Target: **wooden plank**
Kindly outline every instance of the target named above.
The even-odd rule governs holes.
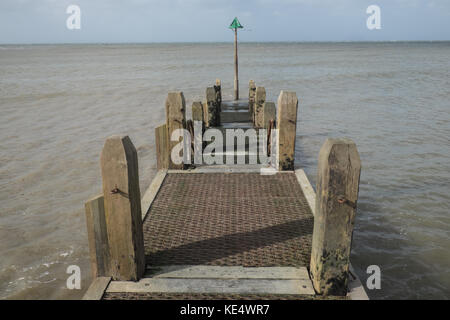
[[[107,275],[110,263],[109,254],[109,250],[105,217],[104,200],[103,195],[98,195],[85,203],[85,208],[87,228],[90,256],[91,272],[93,278]]]
[[[278,130],[278,146],[279,170],[294,170],[294,160],[295,150],[296,130],[297,116],[298,100],[295,92],[281,91],[278,99],[277,122],[276,127]]]
[[[117,292],[132,293],[149,293],[153,292],[164,293],[210,293],[233,294],[298,294],[315,295],[310,280],[277,280],[255,279],[201,279],[157,278],[144,278],[137,282],[125,281],[112,281],[105,292],[111,293]]]
[[[101,300],[105,291],[107,288],[111,280],[111,277],[96,277],[86,292],[83,297],[82,300]]]
[[[287,280],[309,280],[309,275],[307,269],[304,267],[300,268],[290,267],[254,267],[232,266],[213,266],[191,265],[174,265],[172,266],[148,267],[147,270],[146,277],[159,278],[178,278],[223,279],[258,279]]]
[[[172,159],[171,154],[173,147],[177,145],[180,141],[172,141],[171,137],[173,132],[178,129],[186,129],[185,100],[184,96],[182,92],[169,92],[166,101],[166,125],[167,125],[169,152],[168,151],[169,159],[169,169],[183,169],[184,165],[183,163],[177,164],[173,163]]]
[[[168,174],[176,174],[180,173],[189,174],[217,173],[263,173],[265,169],[270,169],[271,167],[267,165],[256,164],[254,165],[241,165],[235,164],[229,165],[223,164],[225,165],[202,165],[192,169],[184,170],[168,170]],[[292,171],[276,171],[276,174],[292,174]],[[272,173],[272,171],[269,172]]]
[[[304,195],[313,214],[314,216],[315,214],[315,192],[303,169],[297,169],[299,170],[295,170],[295,172],[296,176]]]
[[[347,287],[352,236],[357,204],[361,166],[360,158],[355,144],[350,139],[327,139],[321,149],[319,154],[317,188],[316,206],[313,235],[310,267],[312,280],[317,293],[327,295],[347,295]]]
[[[165,124],[155,128],[155,140],[156,146],[157,162],[157,166],[158,170],[168,169],[169,165],[169,148],[168,133],[166,124]]]
[[[142,220],[145,220],[146,215],[147,215],[156,196],[167,174],[167,170],[159,170],[146,191],[141,201],[142,215]]]
[[[142,223],[141,202],[139,184],[137,152],[129,137],[112,136],[106,140],[101,155],[101,162],[106,225],[109,244],[111,261],[108,274],[115,280],[138,280],[143,274],[145,270],[144,244]]]
[[[254,122],[254,126],[257,128],[263,128],[263,105],[266,99],[266,91],[264,87],[257,87],[256,90],[255,96],[254,117],[255,121]]]
[[[224,111],[220,113],[221,124],[222,123],[243,122],[247,122],[252,121],[252,117],[251,113],[247,111],[243,112],[242,113],[242,109],[237,111]]]

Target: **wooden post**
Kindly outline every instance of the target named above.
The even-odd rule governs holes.
[[[171,141],[171,136],[174,131],[178,129],[186,129],[185,103],[185,99],[182,92],[169,92],[166,101],[166,123],[168,135],[168,143],[169,147],[168,151],[169,159],[169,169],[184,169],[184,163],[178,164],[173,163],[172,159],[171,154],[173,147],[177,145],[180,141]]]
[[[204,107],[201,102],[197,101],[198,102],[193,102],[192,107],[192,118],[194,122],[194,137],[192,141],[194,142],[194,164],[202,164],[202,153],[203,149],[206,145],[202,138],[205,131],[204,111]],[[196,122],[202,122],[201,129],[201,133],[196,127]]]
[[[203,118],[205,126],[205,127],[209,127],[208,106],[208,104],[206,100],[202,103],[203,109]]]
[[[92,278],[95,279],[95,278],[108,275],[110,262],[109,255],[109,249],[105,217],[104,200],[103,194],[91,199],[85,203],[85,208],[87,228],[89,246],[91,269]]]
[[[274,103],[272,102],[265,102],[263,105],[263,119],[262,124],[263,122],[263,128],[269,128],[270,123],[270,119],[271,120],[275,121],[276,117],[276,108]]]
[[[262,128],[263,126],[263,105],[265,101],[266,97],[266,92],[264,87],[257,87],[255,93],[255,103],[254,116],[255,122],[254,124],[256,128]]]
[[[203,123],[204,123],[203,106],[201,102],[199,101],[194,101],[192,105],[192,117],[193,121],[200,121]]]
[[[348,139],[327,139],[320,151],[319,155],[314,226],[310,267],[312,281],[317,294],[342,296],[347,294],[347,286],[349,266],[349,260],[359,187],[361,164],[358,152],[355,143]]]
[[[249,97],[248,95],[249,103],[249,111],[252,116],[252,120],[253,124],[255,123],[254,114],[255,97],[256,93],[256,86],[254,81],[250,79],[249,84]]]
[[[239,100],[239,90],[238,71],[238,52],[237,33],[237,28],[234,29],[235,33],[234,52],[234,65],[235,69],[234,86],[234,96],[236,101]]]
[[[155,140],[156,144],[157,162],[157,168],[158,170],[167,169],[169,168],[169,155],[168,142],[169,144],[168,137],[168,133],[166,124],[165,124],[155,128]]]
[[[106,225],[111,263],[110,263],[108,275],[115,280],[132,281],[137,281],[143,276],[145,269],[145,262],[140,190],[139,185],[137,152],[129,137],[112,136],[106,140],[101,155],[101,165]]]
[[[276,127],[278,130],[278,146],[279,168],[280,171],[294,170],[294,158],[295,150],[296,130],[297,116],[298,100],[295,92],[281,91],[278,99],[277,122]]]
[[[212,127],[220,125],[219,118],[219,107],[217,103],[216,96],[216,92],[214,88],[215,87],[208,87],[206,90],[207,111],[208,115],[208,127]]]
[[[217,125],[220,125],[221,121],[221,119],[220,114],[222,110],[221,109],[222,98],[221,87],[221,83],[220,79],[216,79],[216,82],[214,87],[215,93],[215,99],[217,111]]]
[[[221,88],[221,81],[220,79],[216,79],[216,82],[214,87],[216,94],[216,103],[217,103],[219,108],[219,112],[221,112],[222,95]]]

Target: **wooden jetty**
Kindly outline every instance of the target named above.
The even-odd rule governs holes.
[[[317,196],[302,168],[294,168],[294,162],[298,101],[296,93],[282,91],[276,104],[266,100],[266,90],[250,80],[248,100],[222,101],[221,84],[218,79],[214,85],[206,89],[205,101],[192,104],[192,120],[187,120],[184,96],[182,92],[169,92],[166,102],[166,123],[155,129],[156,151],[158,173],[142,197],[139,188],[137,151],[128,137],[113,136],[107,139],[101,154],[103,193],[85,203],[93,282],[85,294],[85,299],[368,299],[365,292],[349,261],[359,185],[360,161],[355,144],[349,139],[328,139],[321,148],[318,165]],[[255,130],[257,140],[245,139],[228,149],[210,151],[204,138],[211,129],[224,134],[224,140],[235,139],[226,134],[227,129]],[[252,155],[252,144],[263,144],[269,151],[276,131],[276,162],[262,163],[258,155]],[[208,164],[204,161],[212,152],[217,159],[234,160]],[[184,162],[176,161],[173,155],[179,153],[181,144]],[[180,128],[183,140],[171,139]],[[199,138],[193,127],[199,127],[204,136]],[[248,164],[252,156],[257,156],[257,163]]]

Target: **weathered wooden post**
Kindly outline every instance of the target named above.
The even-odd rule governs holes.
[[[216,79],[215,85],[214,87],[216,94],[216,102],[218,106],[219,110],[218,110],[220,113],[221,109],[222,98],[221,85],[221,81],[220,79]]]
[[[215,94],[215,100],[217,111],[217,124],[215,125],[220,125],[221,121],[221,116],[220,118],[221,112],[222,95],[221,90],[221,83],[220,79],[216,79],[216,82],[214,86]]]
[[[103,194],[91,199],[85,203],[85,208],[87,228],[89,247],[90,256],[91,272],[93,279],[102,276],[107,276],[108,274],[110,262],[108,241],[105,217],[104,200]]]
[[[263,122],[262,120],[263,125],[262,127],[267,129],[268,127],[269,129],[270,121],[270,120],[274,120],[275,122],[276,116],[276,110],[275,103],[271,102],[265,102],[263,105]]]
[[[256,128],[262,128],[263,126],[263,105],[266,99],[266,92],[264,87],[257,87],[255,93],[255,99],[254,116],[255,122],[254,124]]]
[[[182,92],[169,92],[166,101],[166,121],[168,140],[168,145],[169,169],[184,169],[184,163],[179,164],[175,164],[172,160],[171,154],[173,147],[177,145],[180,141],[172,141],[171,137],[173,132],[178,129],[186,129],[185,100],[184,96]]]
[[[203,105],[200,101],[194,101],[192,105],[192,120],[195,121],[200,121],[204,124]]]
[[[157,153],[157,168],[158,170],[167,169],[169,168],[169,148],[168,133],[166,124],[165,124],[155,128],[156,155]]]
[[[248,96],[249,102],[249,111],[252,116],[252,120],[253,124],[255,123],[254,114],[255,97],[256,93],[256,86],[254,81],[250,79],[249,84],[249,92]]]
[[[317,294],[346,296],[349,266],[349,261],[359,188],[361,165],[360,158],[355,143],[348,139],[327,139],[320,151],[319,155],[314,226],[310,267],[311,277]]]
[[[219,119],[219,115],[220,113],[216,98],[216,92],[214,88],[215,87],[208,87],[206,90],[206,99],[207,107],[206,107],[208,115],[208,127],[212,127],[220,125]]]
[[[205,127],[209,127],[208,108],[208,104],[206,100],[206,98],[202,104],[203,108],[203,119]]]
[[[105,217],[106,227],[109,246],[110,262],[108,275],[115,280],[132,281],[137,281],[143,276],[145,269],[145,262],[140,190],[139,185],[137,151],[128,136],[112,136],[106,140],[101,155],[101,169],[102,173]]]
[[[277,137],[278,141],[278,156],[279,160],[278,169],[281,171],[294,170],[294,157],[295,151],[296,129],[297,118],[298,100],[295,92],[281,91],[278,100],[278,104],[276,128],[278,129],[278,133]]]
[[[201,102],[197,101],[192,103],[192,117],[194,124],[194,137],[192,141],[194,142],[194,164],[202,164],[202,152],[205,145],[202,138],[205,130],[204,112],[204,108]],[[201,122],[201,131],[196,127]]]

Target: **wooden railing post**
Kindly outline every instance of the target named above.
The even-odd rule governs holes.
[[[110,256],[111,260],[108,273],[114,280],[137,281],[143,276],[145,269],[145,262],[140,190],[139,185],[137,152],[129,137],[113,136],[106,140],[101,155],[101,169],[102,173],[105,217]]]
[[[249,83],[249,93],[248,97],[249,101],[249,111],[252,116],[252,119],[253,125],[255,121],[254,116],[254,107],[255,103],[256,87],[255,82],[252,80],[250,80]]]
[[[311,277],[317,294],[342,296],[347,294],[347,286],[349,266],[349,261],[359,188],[361,165],[360,159],[355,143],[348,139],[327,139],[320,151],[319,155],[314,226],[310,267]]]
[[[102,194],[91,199],[85,203],[85,208],[90,258],[92,279],[99,277],[108,275],[110,262],[108,241],[105,217],[104,198]]]
[[[220,121],[220,114],[221,110],[222,96],[221,85],[221,81],[220,79],[216,79],[216,82],[214,87],[216,95],[216,102],[218,106],[219,118],[219,123]]]
[[[276,110],[275,103],[271,102],[265,102],[263,105],[263,128],[269,128],[270,122],[270,120],[276,121]]]
[[[255,95],[255,99],[254,116],[255,122],[254,124],[256,128],[262,128],[263,126],[263,105],[266,99],[266,92],[264,87],[257,87],[256,90]]]
[[[281,171],[294,170],[294,161],[295,149],[296,131],[298,100],[295,92],[281,91],[278,99],[277,120],[276,127],[278,130],[278,144],[279,170]]]
[[[173,132],[178,129],[186,129],[185,100],[184,96],[182,92],[169,92],[166,101],[166,121],[168,141],[168,145],[169,169],[184,169],[184,163],[176,164],[172,161],[171,155],[173,147],[177,145],[180,141],[172,141],[171,138]]]
[[[220,112],[219,107],[217,103],[216,96],[216,92],[214,88],[215,87],[208,87],[206,90],[206,101],[207,105],[206,107],[208,115],[208,127],[212,127],[220,125],[219,118]]]
[[[155,128],[155,141],[156,145],[157,163],[157,169],[160,170],[168,169],[169,167],[169,154],[168,143],[169,145],[168,137],[168,133],[166,124],[165,124]]]

